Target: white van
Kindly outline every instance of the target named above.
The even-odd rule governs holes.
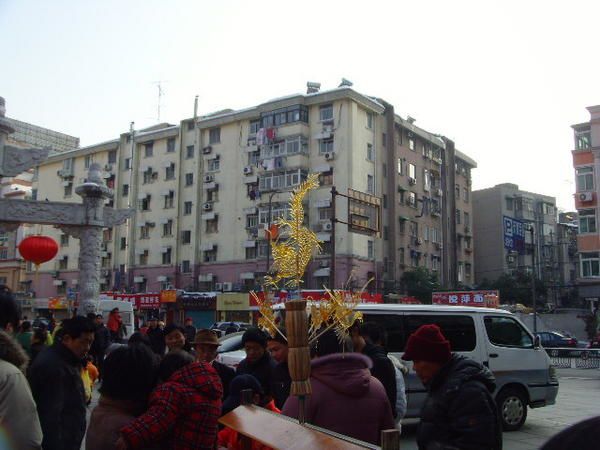
[[[124,325],[126,330],[126,335],[123,339],[128,339],[134,332],[134,319],[133,304],[127,301],[107,300],[99,300],[97,308],[97,314],[103,314],[105,326],[107,323],[109,314],[114,308],[118,308]]]
[[[558,381],[547,354],[535,339],[533,335],[512,313],[497,309],[472,307],[430,305],[366,304],[359,304],[356,309],[364,314],[364,322],[377,322],[387,330],[387,351],[399,358],[403,355],[406,342],[411,333],[424,324],[437,324],[451,344],[452,351],[469,357],[488,367],[495,375],[497,387],[494,393],[505,431],[518,430],[526,422],[527,406],[534,408],[554,404],[558,391]],[[418,417],[426,395],[426,390],[412,369],[412,363],[405,361],[411,370],[406,382],[408,404],[406,417]]]

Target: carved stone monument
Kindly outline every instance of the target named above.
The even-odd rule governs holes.
[[[113,192],[103,183],[101,166],[94,162],[90,167],[86,181],[81,185],[76,187],[75,192],[83,198],[82,204],[59,202],[40,202],[33,200],[0,199],[0,231],[15,231],[21,223],[54,225],[66,233],[80,240],[79,271],[79,302],[83,313],[93,312],[99,296],[99,288],[102,234],[102,228],[110,228],[123,223],[135,212],[130,209],[116,209],[105,207],[104,203],[107,198],[112,198]],[[49,149],[20,149],[6,145],[6,137],[14,131],[5,119],[5,100],[0,96],[0,176],[15,176],[45,160],[48,154]]]

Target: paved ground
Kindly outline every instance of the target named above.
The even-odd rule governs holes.
[[[535,409],[529,409],[527,420],[521,431],[504,433],[504,450],[537,450],[551,436],[570,425],[590,417],[600,414],[600,369],[558,369],[560,386],[556,405]],[[416,430],[416,421],[411,421],[402,427],[401,450],[416,450],[415,434]]]

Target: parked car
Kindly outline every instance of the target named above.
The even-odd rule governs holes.
[[[596,337],[591,340],[590,341],[587,346],[587,348],[598,349],[600,349],[600,335],[599,333]]]
[[[554,331],[550,332],[539,332],[535,335],[540,337],[541,345],[545,348],[577,348],[577,338],[569,337]]]
[[[34,320],[32,326],[34,329],[38,329],[39,328],[43,325],[47,329],[49,325],[49,321],[47,318],[39,317],[35,319]]]
[[[249,323],[241,322],[236,322],[229,321],[225,322],[217,322],[212,325],[211,329],[218,333],[219,336],[223,336],[248,329],[251,325]]]
[[[236,369],[238,365],[246,356],[242,343],[243,332],[235,332],[219,338],[220,345],[217,351],[217,355],[216,360],[221,363],[233,368]]]

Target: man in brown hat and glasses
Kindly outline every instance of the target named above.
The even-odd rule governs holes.
[[[218,374],[221,380],[223,387],[223,398],[227,398],[229,391],[229,386],[231,381],[235,376],[235,371],[231,368],[215,360],[217,354],[217,350],[220,344],[216,333],[208,329],[201,329],[196,334],[194,344],[196,355],[196,360],[200,362],[205,362],[211,364]]]

